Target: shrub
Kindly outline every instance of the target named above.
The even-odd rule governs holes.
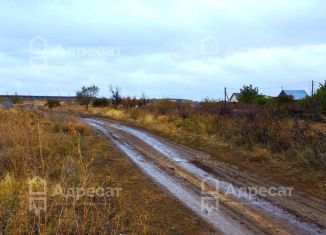
[[[317,105],[322,113],[326,114],[326,81],[324,84],[320,84],[320,86],[318,90],[317,91],[316,95],[314,96],[316,101]]]
[[[59,107],[61,105],[59,100],[55,99],[48,99],[45,105],[43,106],[46,106],[50,109],[57,107]]]
[[[293,96],[283,95],[281,95],[277,97],[277,100],[279,104],[288,104],[293,102],[294,100]]]
[[[107,98],[103,97],[101,98],[95,98],[93,101],[93,106],[98,107],[102,107],[109,106],[110,104],[109,100]]]
[[[274,98],[273,100],[273,98],[262,95],[260,95],[256,96],[253,100],[253,103],[259,105],[275,105],[276,102]]]
[[[81,105],[85,105],[85,109],[88,110],[89,103],[90,105],[93,99],[94,100],[96,97],[100,89],[97,86],[93,85],[88,87],[83,86],[81,89],[81,90],[76,92],[76,101]]]
[[[151,108],[152,108],[155,114],[159,115],[163,115],[175,113],[176,109],[176,103],[167,99],[161,99],[163,100],[155,101],[151,104]]]
[[[181,118],[186,119],[184,118],[189,118],[193,112],[193,106],[191,102],[189,101],[190,102],[177,101],[176,104],[176,110]]]
[[[142,93],[142,97],[141,95],[139,102],[139,106],[144,106],[149,103],[149,99],[150,98],[146,97],[145,93]]]
[[[311,148],[305,147],[297,152],[299,160],[300,165],[304,166],[305,167],[316,167],[320,166],[321,163],[319,158]]]
[[[124,108],[133,108],[137,106],[138,106],[139,102],[135,97],[131,98],[132,97],[127,97],[122,99],[121,98],[121,103]]]
[[[110,90],[112,103],[114,106],[118,106],[122,101],[122,98],[120,92],[121,94],[121,88],[117,87],[113,88],[113,87],[111,84],[109,88]]]
[[[212,114],[217,114],[221,113],[222,106],[223,104],[217,100],[206,98],[204,100],[200,102],[197,108],[200,112]]]
[[[312,112],[326,114],[326,81],[324,84],[320,84],[320,86],[315,95],[311,97],[306,97],[303,102],[304,107]]]
[[[253,88],[253,86],[251,85],[247,86],[244,86],[240,91],[239,101],[241,102],[250,104],[254,103],[254,100],[259,96],[258,89],[259,88]]]

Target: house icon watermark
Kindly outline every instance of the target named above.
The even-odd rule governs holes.
[[[38,215],[42,212],[40,211],[46,212],[47,206],[47,181],[38,176],[35,177],[28,181],[29,187],[29,211],[34,211],[35,214]]]
[[[207,36],[201,40],[201,46],[200,44],[201,49],[201,53],[205,55],[213,55],[213,56],[218,54],[220,50],[219,46],[219,42],[218,41],[215,37],[211,36]]]
[[[48,44],[47,40],[43,37],[39,36],[36,36],[30,40],[30,53],[37,54],[43,54],[47,52]]]
[[[48,44],[47,40],[43,37],[39,36],[35,36],[35,37],[31,39],[29,43],[30,61],[30,67],[35,74],[40,74],[41,72],[47,68],[48,60],[47,56],[48,50]]]
[[[219,209],[219,198],[218,200],[219,192],[219,180],[215,179],[211,177],[205,177],[201,182],[201,210],[203,213],[210,214],[215,210],[218,211]]]

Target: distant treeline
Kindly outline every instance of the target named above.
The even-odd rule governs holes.
[[[50,99],[67,100],[73,100],[77,97],[73,96],[43,96],[25,95],[0,95],[0,99],[3,98],[15,99],[14,98],[29,100],[46,100]]]

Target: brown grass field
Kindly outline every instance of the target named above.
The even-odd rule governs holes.
[[[292,186],[322,199],[326,199],[326,184],[325,163],[320,160],[326,151],[326,124],[306,121],[297,121],[291,118],[275,119],[260,115],[254,120],[207,114],[194,113],[185,118],[179,114],[159,112],[154,108],[146,109],[100,108],[92,107],[86,112],[82,106],[74,105],[64,105],[55,110],[62,112],[74,113],[76,115],[88,115],[104,117],[120,121],[152,132],[158,135],[203,151],[211,154],[214,159],[227,162],[253,173],[257,173],[262,176],[288,186]],[[317,156],[316,152],[322,153]]]
[[[19,109],[8,111],[0,111],[0,233],[7,234],[165,234],[191,234],[193,230],[198,234],[208,234],[212,231],[180,204],[163,192],[138,170],[126,157],[121,155],[108,141],[97,134],[91,129],[74,118],[58,114],[44,115],[33,111],[29,112]],[[35,175],[47,180],[47,210],[38,215],[28,209],[30,196],[28,183]],[[59,184],[64,188],[74,187],[93,188],[101,187],[106,188],[121,188],[120,194],[113,197],[64,197],[50,194]]]

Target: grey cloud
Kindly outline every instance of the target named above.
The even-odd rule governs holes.
[[[279,87],[285,84],[305,82],[313,79],[322,80],[326,77],[324,70],[326,58],[325,2],[320,0],[248,1],[235,0],[231,1],[222,0],[154,1],[108,1],[102,0],[88,1],[38,0],[30,2],[29,1],[2,1],[0,12],[0,82],[5,85],[0,88],[0,93],[11,92],[45,94],[73,94],[81,85],[94,83],[102,87],[101,95],[108,95],[108,84],[115,84],[122,87],[124,95],[140,95],[142,90],[152,97],[174,97],[200,99],[207,96],[221,98],[224,85],[238,90],[243,84],[251,83],[265,87]],[[48,68],[39,75],[30,70],[30,60],[34,55],[29,52],[29,42],[36,34],[44,37],[48,43],[48,50],[46,54]],[[121,47],[121,54],[117,56],[82,56],[77,58],[55,52],[57,45],[61,45],[65,49],[71,47]],[[203,41],[207,38],[214,38],[216,45],[216,52],[203,51]],[[265,93],[276,94],[278,89],[265,89]],[[214,51],[214,45],[207,48]]]

